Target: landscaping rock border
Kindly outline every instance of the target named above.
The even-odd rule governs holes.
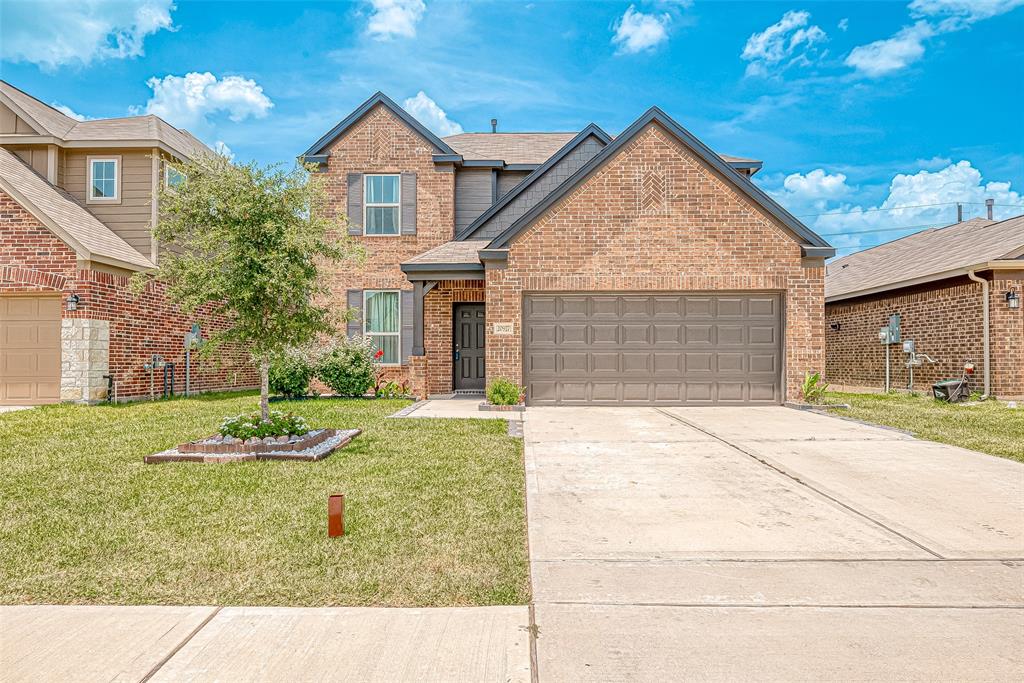
[[[526,406],[522,404],[510,405],[499,405],[491,404],[485,401],[480,403],[478,409],[485,412],[525,412]]]
[[[299,437],[283,437],[286,441],[278,441],[281,437],[268,437],[264,439],[252,439],[244,441],[217,436],[184,444],[174,448],[144,457],[144,463],[149,464],[181,462],[224,463],[257,460],[281,460],[316,461],[327,457],[336,450],[345,446],[356,436],[361,433],[361,429],[338,430],[322,429],[313,431]]]

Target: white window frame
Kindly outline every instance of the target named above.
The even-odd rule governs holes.
[[[87,182],[86,193],[87,203],[108,203],[119,204],[121,201],[121,155],[109,155],[107,156],[87,156]],[[113,197],[97,197],[93,195],[94,168],[94,164],[100,162],[113,162],[115,171],[114,174],[114,187],[115,191]]]
[[[397,345],[398,357],[397,362],[393,363],[379,363],[385,367],[400,367],[402,359],[402,345],[401,332],[402,328],[401,309],[401,290],[397,289],[371,289],[367,290],[363,290],[362,309],[362,316],[363,320],[362,324],[363,336],[369,338],[376,336],[392,336],[396,337],[398,341]],[[377,293],[395,293],[397,305],[397,332],[371,332],[367,330],[367,302],[370,296]]]
[[[367,237],[396,237],[401,236],[401,174],[374,173],[372,174],[364,174],[363,181],[363,235]],[[376,177],[392,177],[397,179],[396,190],[396,203],[371,203],[368,197],[369,179]],[[372,208],[396,208],[396,233],[367,233],[369,210]],[[378,291],[388,291],[386,290],[374,290]]]
[[[170,189],[174,189],[170,183],[170,172],[173,170],[171,165],[165,161],[164,166],[164,187]],[[186,178],[185,174],[179,171],[178,174],[184,179]]]

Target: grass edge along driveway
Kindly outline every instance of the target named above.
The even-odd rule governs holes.
[[[846,403],[851,405],[851,409],[835,409],[828,411],[838,416],[849,417],[867,422],[898,428],[912,433],[919,438],[940,442],[1018,461],[1024,463],[1024,408],[1011,409],[1003,402],[994,399],[972,404],[950,404],[937,401],[929,396],[898,393],[884,394],[867,394],[830,392],[826,400],[831,403]]]
[[[525,604],[529,598],[522,442],[507,436],[505,420],[444,420],[384,419],[409,402],[335,399],[274,404],[273,408],[302,414],[313,427],[364,428],[352,444],[320,462],[175,463],[144,466],[142,456],[215,432],[223,417],[257,409],[258,396],[235,393],[151,403],[88,407],[63,404],[0,415],[0,603],[113,604],[355,605],[414,606]],[[335,491],[346,494],[346,537],[332,540],[326,537],[326,497]]]

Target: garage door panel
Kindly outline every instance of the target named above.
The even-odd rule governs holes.
[[[623,294],[593,294],[527,295],[524,302],[525,378],[530,404],[616,405],[685,404],[699,405],[760,403],[771,404],[781,401],[781,300],[778,294],[760,293],[746,294],[662,293],[649,295]],[[541,306],[532,301],[535,296],[543,298]]]
[[[30,404],[56,402],[59,398],[61,363],[61,298],[49,296],[0,296],[0,404]]]

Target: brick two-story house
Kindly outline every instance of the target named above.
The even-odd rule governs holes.
[[[574,133],[471,133],[438,138],[385,95],[377,93],[319,139],[302,156],[326,174],[333,209],[348,216],[348,234],[365,245],[368,257],[358,269],[347,266],[329,274],[336,297],[359,311],[348,332],[371,335],[395,378],[408,381],[418,396],[480,391],[493,378],[504,377],[526,386],[528,404],[688,404],[775,404],[797,397],[804,371],[824,368],[824,262],[835,250],[749,181],[761,162],[718,155],[660,110],[653,107],[614,139],[594,124]]]
[[[244,359],[226,356],[210,363],[194,356],[186,373],[184,337],[197,322],[205,330],[219,324],[210,318],[186,316],[166,300],[159,285],[151,284],[138,296],[128,288],[133,273],[153,268],[159,257],[159,246],[152,237],[160,184],[175,181],[167,159],[186,159],[211,152],[198,139],[154,116],[78,121],[0,80],[0,405],[103,400],[112,384],[119,398],[144,397],[164,389],[164,371],[145,367],[156,355],[175,365],[175,385],[180,393],[187,373],[194,391],[256,385],[254,370]]]

